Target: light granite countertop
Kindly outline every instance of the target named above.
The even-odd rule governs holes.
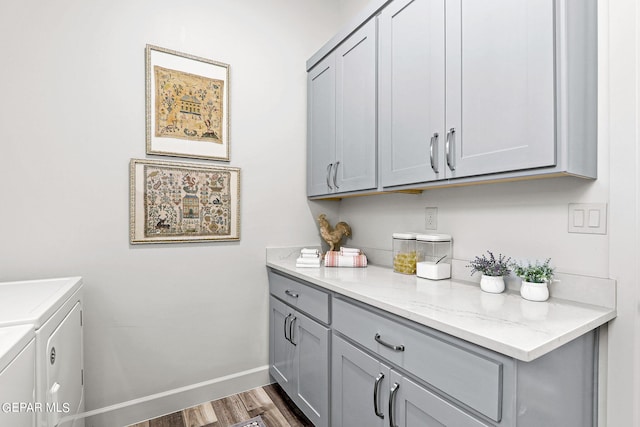
[[[392,272],[391,268],[370,265],[365,268],[296,268],[295,261],[299,253],[299,248],[268,248],[266,266],[275,270],[334,292],[489,349],[526,362],[533,360],[606,323],[616,317],[616,311],[612,304],[585,303],[554,297],[545,302],[533,302],[525,300],[517,292],[510,290],[500,294],[492,294],[481,291],[476,283],[456,279],[435,281]],[[611,280],[588,278],[580,283],[584,292],[591,292],[589,286],[596,286],[595,294],[606,292],[607,298],[598,297],[597,301],[615,301],[615,282]]]

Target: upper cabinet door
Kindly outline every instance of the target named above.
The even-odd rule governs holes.
[[[445,178],[444,155],[445,119],[445,17],[444,0],[402,0],[393,2],[384,9],[379,18],[379,137],[383,187],[429,181]]]
[[[331,184],[336,187],[336,192],[343,192],[376,188],[377,182],[376,149],[376,22],[373,18],[341,44],[335,51],[336,77],[336,156]]]
[[[554,0],[447,0],[446,19],[446,68],[447,72],[446,91],[446,147],[447,173],[450,178],[549,166],[556,164],[554,68]]]
[[[336,102],[335,93],[335,55],[329,55],[309,71],[307,84],[308,94],[307,151],[307,192],[309,196],[331,193],[334,185],[330,181],[335,155],[335,108]]]

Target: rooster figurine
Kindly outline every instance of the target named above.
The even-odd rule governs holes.
[[[329,244],[330,248],[329,250],[332,251],[339,249],[341,240],[345,237],[351,237],[351,228],[346,222],[338,222],[333,229],[328,221],[325,214],[320,214],[318,218],[318,222],[320,226],[320,233],[322,238]]]

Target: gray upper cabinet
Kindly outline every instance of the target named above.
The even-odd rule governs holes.
[[[460,177],[543,167],[556,166],[555,93],[554,0],[448,0],[446,19],[446,67],[447,71],[446,98],[446,121],[445,152],[448,177]]]
[[[308,195],[316,195],[329,193],[333,191],[333,186],[330,181],[335,155],[336,128],[335,123],[335,102],[336,98],[335,89],[335,55],[330,55],[320,62],[308,74],[308,109],[307,138],[308,142],[307,149],[307,179]]]
[[[504,177],[508,178],[544,174],[568,174],[592,178],[596,176],[596,1],[549,0],[395,0],[383,9],[380,16],[379,128],[382,186],[389,189],[413,184],[461,182],[458,178],[474,181]]]
[[[376,22],[374,18],[364,25],[343,42],[332,52],[313,67],[308,74],[308,133],[307,137],[308,195],[312,196],[372,189],[377,188],[376,123]]]
[[[597,175],[597,0],[381,0],[365,9],[355,32],[343,31],[309,60],[308,196],[314,197],[366,190],[405,190],[497,180],[569,175],[594,179]],[[375,177],[376,131],[378,140],[378,182]]]
[[[389,186],[437,180],[446,177],[444,161],[445,113],[445,0],[401,0],[393,2],[383,10],[379,17],[379,121],[378,125],[381,162],[381,180],[383,186]]]

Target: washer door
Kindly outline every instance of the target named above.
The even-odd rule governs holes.
[[[51,335],[47,343],[47,413],[49,425],[55,425],[62,417],[75,414],[82,410],[83,398],[83,368],[82,345],[81,302],[77,302],[64,319],[57,327]]]

